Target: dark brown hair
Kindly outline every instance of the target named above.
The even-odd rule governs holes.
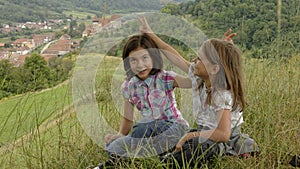
[[[129,61],[128,57],[130,52],[135,50],[139,47],[140,47],[147,50],[153,62],[153,67],[150,73],[151,75],[155,74],[161,70],[163,66],[163,62],[160,51],[155,43],[150,37],[145,34],[141,34],[143,35],[136,35],[129,37],[123,49],[122,57],[123,59],[124,68],[126,72],[127,78],[128,80],[132,78],[135,74],[132,72]]]

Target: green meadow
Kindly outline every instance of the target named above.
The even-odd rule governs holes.
[[[73,106],[71,81],[44,91],[6,98],[0,101],[0,168],[26,168],[30,169],[43,168],[55,169],[62,168],[76,168],[80,169],[103,162],[107,157],[102,147],[97,145],[92,139],[88,137],[78,120]],[[242,130],[256,140],[260,148],[260,153],[255,157],[248,159],[227,156],[217,159],[211,164],[204,164],[202,168],[294,168],[288,164],[292,156],[300,153],[300,105],[299,95],[300,91],[300,57],[295,55],[289,58],[279,59],[256,59],[244,58],[244,70],[246,86],[246,94],[248,106],[244,112],[244,123]],[[113,102],[111,84],[116,67],[121,63],[121,58],[105,57],[98,69],[95,82],[96,96],[99,109],[115,130],[118,130],[119,123],[121,118]],[[133,159],[129,162],[117,164],[117,168],[159,168],[168,167],[168,164],[161,164],[156,157],[148,159]],[[192,125],[193,121],[188,112],[182,112]],[[124,75],[119,75],[118,82],[122,83]],[[114,92],[120,92],[117,88]]]
[[[95,17],[93,16],[96,14],[92,13],[79,11],[75,11],[76,10],[72,11],[64,11],[63,14],[65,14],[67,16],[73,16],[74,18],[85,19],[87,18],[87,16]]]

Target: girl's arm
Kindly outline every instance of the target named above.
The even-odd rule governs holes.
[[[134,110],[133,106],[129,101],[125,99],[124,102],[124,115],[122,120],[121,123],[119,131],[120,136],[121,135],[127,135],[130,131],[133,124],[133,118]]]
[[[186,76],[182,76],[177,74],[175,77],[174,86],[174,87],[183,88],[192,88],[192,83],[190,78]]]
[[[188,133],[183,136],[177,144],[176,147],[175,151],[180,151],[182,147],[183,144],[188,140],[193,138],[194,137],[199,137],[206,138],[212,140],[216,142],[226,142],[229,140],[231,132],[231,114],[230,110],[226,109],[225,110],[218,112],[218,120],[219,122],[217,128],[212,130],[205,130],[194,132]]]
[[[141,24],[140,29],[141,33],[144,33],[151,37],[157,45],[165,55],[168,60],[173,64],[185,72],[188,73],[189,68],[191,63],[182,57],[173,47],[166,43],[157,36],[151,29],[144,15],[142,18],[138,17],[138,21],[139,20]],[[233,44],[233,40],[232,39],[238,34],[234,33],[230,33],[233,31],[230,29],[228,29],[224,34],[222,38],[223,40]]]
[[[119,133],[117,134],[107,134],[104,139],[107,144],[119,137],[126,135],[129,133],[133,124],[133,118],[134,110],[133,106],[128,100],[124,100],[124,115],[121,121],[120,127],[119,129]]]
[[[147,34],[157,45],[165,55],[168,60],[173,64],[178,67],[182,70],[187,73],[189,69],[190,63],[179,54],[173,47],[166,43],[162,40],[155,34],[153,32],[148,24],[146,19],[144,15],[142,18],[138,18],[138,19],[141,23],[140,31],[143,33]]]

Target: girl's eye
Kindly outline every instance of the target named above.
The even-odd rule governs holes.
[[[130,63],[132,63],[132,64],[137,62],[137,60],[135,59],[130,59]]]
[[[147,60],[149,57],[150,56],[144,55],[143,58],[145,60]]]

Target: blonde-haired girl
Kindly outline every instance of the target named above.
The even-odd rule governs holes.
[[[253,153],[258,152],[258,147],[254,140],[247,135],[241,132],[241,127],[243,123],[243,111],[245,108],[245,99],[243,78],[241,56],[240,50],[232,43],[231,39],[236,34],[230,34],[231,30],[224,34],[225,40],[213,39],[206,40],[199,49],[198,55],[191,63],[184,59],[177,51],[154,34],[149,26],[145,17],[139,18],[139,20],[142,24],[140,30],[152,38],[161,50],[172,63],[184,71],[187,72],[192,82],[193,96],[193,109],[196,114],[196,121],[198,128],[185,134],[176,145],[175,152],[172,154],[180,165],[184,165],[184,161],[190,162],[190,165],[194,165],[199,158],[206,160],[212,157],[225,154],[234,155],[239,155],[244,157],[248,157]],[[201,165],[201,162],[197,164]]]

